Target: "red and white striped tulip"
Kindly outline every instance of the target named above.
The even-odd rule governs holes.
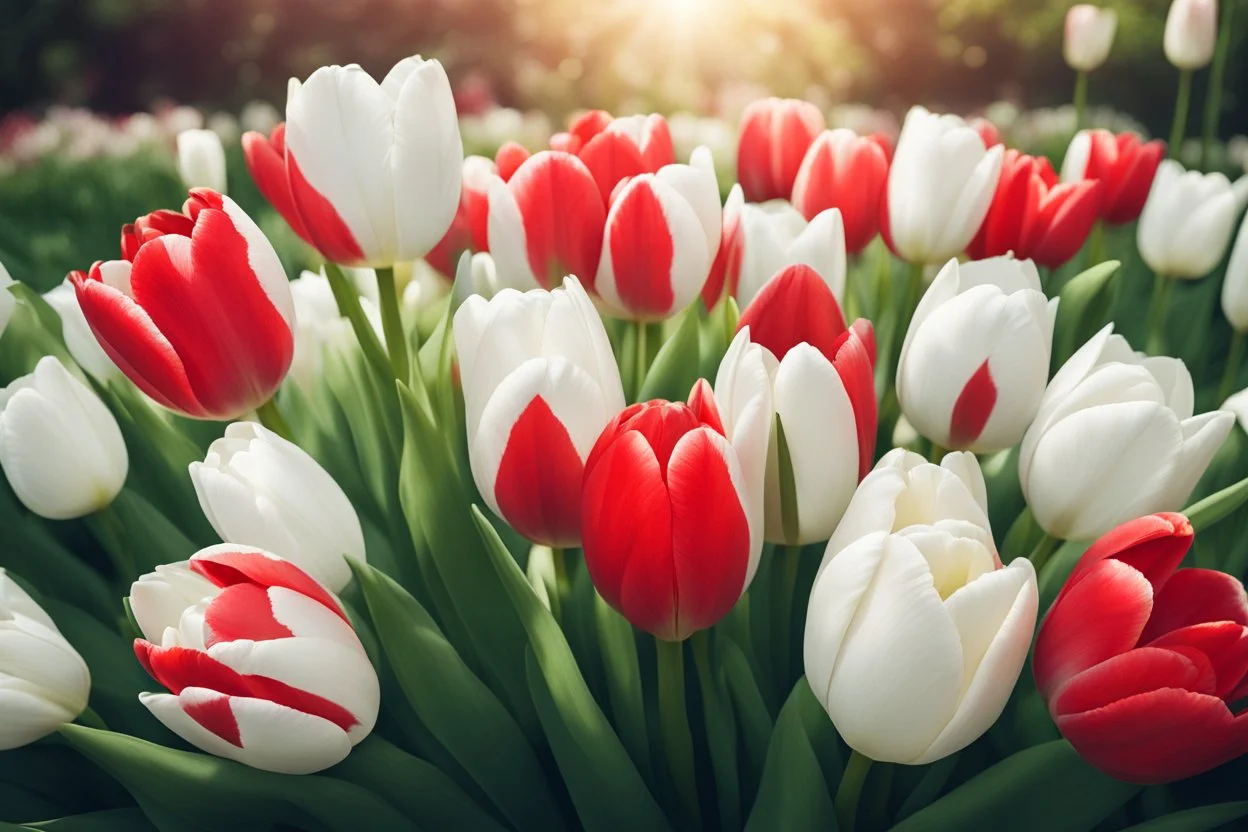
[[[813,104],[799,100],[773,98],[755,101],[746,109],[741,126],[737,158],[737,176],[748,202],[762,202],[774,199],[789,199],[793,191],[794,183],[805,156],[816,136],[826,128],[823,113]]]
[[[478,296],[469,297],[455,314],[454,334],[463,388],[470,463],[477,486],[488,506],[527,539],[539,544],[561,547],[577,546],[581,538],[581,491],[586,459],[604,426],[626,406],[619,373],[601,318],[574,276],[566,278],[563,287],[553,291],[533,290],[524,294],[507,288],[488,301]]]
[[[743,193],[740,184],[734,184],[731,189],[722,209],[722,222],[717,250],[707,279],[701,291],[702,301],[708,310],[714,308],[722,297],[727,286],[730,293],[734,292],[739,280],[741,247],[740,238],[741,231],[740,216],[744,201]]]
[[[844,226],[845,245],[848,253],[857,255],[875,238],[879,229],[880,204],[887,181],[889,165],[889,150],[884,138],[877,136],[859,136],[851,130],[839,128],[820,133],[807,152],[793,186],[792,203],[807,220],[812,220],[820,213],[833,207],[840,210]]]
[[[467,156],[463,163],[462,191],[458,208],[451,225],[441,240],[425,256],[425,260],[442,275],[449,280],[453,280],[460,255],[466,251],[477,253],[488,251],[488,194],[491,183],[498,178],[498,170],[494,162],[483,156]]]
[[[829,286],[839,301],[844,290],[847,262],[843,222],[838,208],[825,210],[808,223],[796,209],[788,203],[777,201],[761,205],[747,204],[740,206],[739,228],[726,277],[728,289],[742,307],[747,306],[772,278],[787,266],[801,264],[813,268]]]
[[[257,226],[232,200],[210,190],[192,190],[182,212],[156,211],[122,228],[122,260],[95,263],[87,274],[77,271],[70,274],[84,316],[110,359],[147,395],[162,405],[192,418],[234,420],[269,400],[287,373],[293,357],[294,304],[286,275],[274,249]]]
[[[609,200],[617,185],[623,180],[646,173],[657,173],[661,168],[676,162],[671,135],[666,119],[660,114],[640,115],[612,118],[603,111],[592,111],[574,120],[569,132],[575,139],[575,153],[591,172],[605,200]]]
[[[264,770],[290,774],[314,773],[338,763],[373,730],[380,706],[379,679],[342,606],[330,592],[293,564],[263,550],[226,544],[201,549],[187,562],[167,566],[133,584],[129,603],[145,637],[135,641],[135,653],[148,673],[171,692],[140,694],[140,700],[168,729],[204,751]]]

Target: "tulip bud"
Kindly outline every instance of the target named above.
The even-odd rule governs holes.
[[[939,273],[917,307],[901,348],[896,381],[898,400],[904,415],[920,434],[943,447],[982,453],[1010,448],[1019,442],[1035,415],[1046,387],[1058,299],[1046,300],[1037,271],[1031,261],[1000,257],[962,264],[952,259]]]
[[[15,283],[2,263],[0,263],[0,335],[2,335],[12,317],[15,310],[17,301],[15,296],[7,288]]]
[[[1033,668],[1037,685],[1060,732],[1087,761],[1113,777],[1135,783],[1163,783],[1198,775],[1248,752],[1248,739],[1234,706],[1248,693],[1248,595],[1239,579],[1210,569],[1178,569],[1193,540],[1193,529],[1183,515],[1162,513],[1132,519],[1104,535],[1083,554],[1042,623],[1035,645]]]
[[[208,190],[194,190],[184,206],[184,212],[157,211],[122,229],[123,260],[94,263],[87,275],[77,270],[70,274],[83,313],[105,352],[143,392],[165,407],[194,418],[233,419],[254,409],[270,399],[288,370],[293,354],[294,310],[288,280],[275,251],[254,222],[229,198]]]
[[[978,133],[957,116],[936,115],[917,105],[908,113],[899,138],[881,208],[881,233],[891,249],[901,258],[915,264],[930,264],[943,262],[961,253],[971,241],[987,213],[1000,176],[1004,149],[1000,144],[988,150]]]
[[[1061,177],[1063,182],[1076,182],[1084,180],[1099,180],[1103,185],[1100,204],[1100,216],[1109,225],[1119,225],[1135,221],[1141,213],[1160,163],[1165,153],[1165,143],[1159,140],[1144,142],[1136,133],[1126,132],[1116,135],[1106,130],[1082,130],[1074,136],[1064,157]]]
[[[488,192],[491,183],[498,178],[496,164],[489,159],[479,156],[466,156],[463,162],[463,185],[458,208],[450,227],[440,241],[425,256],[425,260],[447,279],[453,279],[459,257],[464,251],[481,252],[488,250]]]
[[[1218,19],[1217,0],[1173,0],[1167,16],[1164,34],[1164,49],[1167,59],[1177,68],[1185,70],[1196,70],[1208,65],[1212,59],[1216,44]]]
[[[87,706],[92,683],[85,661],[62,635],[50,616],[0,567],[0,713],[0,751],[11,750],[33,742],[74,720]]]
[[[831,208],[839,209],[844,225],[846,248],[850,254],[858,254],[875,238],[879,227],[879,206],[887,180],[889,164],[888,154],[879,136],[860,137],[850,130],[842,128],[821,133],[810,147],[797,174],[792,193],[793,206],[808,220],[813,220],[820,213]]]
[[[455,314],[454,334],[464,394],[469,456],[475,482],[488,506],[527,539],[540,544],[561,547],[576,546],[581,538],[581,494],[587,457],[606,423],[626,406],[618,369],[601,318],[575,278],[568,277],[561,289],[521,293],[507,288],[488,301],[478,296],[469,297]]]
[[[1133,352],[1123,336],[1111,334],[1113,325],[1106,326],[1074,354],[1052,379],[1020,448],[1019,471],[1022,490],[1041,528],[1061,539],[1090,540],[1135,516],[1182,508],[1235,421],[1232,413],[1214,412],[1193,416],[1194,396],[1191,378],[1182,360],[1168,357],[1149,357]]]
[[[117,421],[101,401],[87,386],[72,376],[54,357],[44,356],[30,375],[22,376],[0,391],[0,465],[19,500],[32,512],[49,519],[68,519],[80,517],[107,507],[121,490],[128,472],[128,456]]]
[[[1034,631],[1039,601],[1034,567],[1023,557],[1002,568],[983,529],[971,523],[942,525],[910,525],[895,534],[872,533],[835,552],[831,550],[810,592],[804,643],[805,671],[813,691],[849,747],[875,760],[919,765],[953,754],[980,737],[1000,716],[1025,662]]]
[[[1137,243],[1142,259],[1156,273],[1170,278],[1199,279],[1210,273],[1222,259],[1233,232],[1237,211],[1235,196],[1228,179],[1219,172],[1203,174],[1198,171],[1187,171],[1175,160],[1162,161],[1141,215],[1137,231]]]
[[[73,284],[68,278],[60,284],[43,295],[44,300],[56,311],[61,320],[63,337],[67,348],[76,363],[99,382],[105,383],[122,375],[121,371],[100,345],[92,331],[79,305]]]
[[[801,264],[814,269],[839,299],[843,293],[847,268],[844,228],[839,209],[831,209],[821,212],[808,224],[795,208],[785,202],[772,202],[761,205],[746,204],[741,207],[735,254],[727,274],[728,288],[742,308],[747,306],[772,278],[787,266]]]
[[[737,176],[748,202],[762,202],[774,199],[789,199],[802,161],[815,138],[825,127],[824,115],[812,103],[791,99],[768,98],[753,103],[746,109],[741,126],[737,158]]]
[[[660,114],[638,115],[613,119],[604,111],[591,111],[574,122],[571,131],[577,142],[575,153],[591,172],[604,200],[609,201],[620,181],[646,173],[656,173],[665,166],[675,163],[675,155],[670,132],[666,119]]]
[[[1080,72],[1089,72],[1101,66],[1107,58],[1113,42],[1117,23],[1116,12],[1112,9],[1103,9],[1087,4],[1078,4],[1069,9],[1065,19],[1064,58],[1070,67]]]
[[[1222,288],[1221,303],[1224,314],[1237,333],[1248,333],[1248,216],[1241,223],[1228,263]]]
[[[178,133],[176,141],[178,161],[178,171],[187,189],[208,188],[221,193],[226,193],[226,159],[221,140],[214,131],[202,129],[189,129]]]
[[[373,728],[379,711],[380,695],[378,676],[337,598],[295,565],[260,549],[223,544],[198,551],[187,564],[177,564],[141,578],[132,588],[130,605],[145,637],[135,641],[135,652],[145,670],[171,693],[140,693],[140,700],[162,724],[199,749],[264,770],[292,774],[314,773],[340,762]],[[186,573],[188,569],[206,580],[197,586]]]
[[[204,461],[190,463],[190,474],[203,512],[223,541],[277,552],[334,592],[342,592],[352,577],[344,556],[365,560],[365,544],[359,520],[351,503],[331,476],[303,449],[254,422],[238,422],[228,426],[223,437],[211,443]]]

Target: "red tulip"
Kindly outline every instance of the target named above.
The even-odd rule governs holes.
[[[977,117],[969,121],[969,126],[979,134],[987,150],[999,144],[1003,144],[1000,132],[996,125],[990,121],[982,117]]]
[[[977,260],[1013,253],[1019,259],[1030,259],[1043,266],[1057,268],[1069,260],[1080,250],[1097,219],[1101,204],[1102,184],[1094,179],[1060,184],[1047,158],[1028,156],[1012,149],[1006,151],[999,183],[986,216],[977,234],[968,247],[969,256]]]
[[[740,212],[744,201],[742,189],[739,184],[734,184],[726,200],[722,210],[722,221],[719,245],[709,273],[701,292],[702,301],[707,309],[711,309],[718,303],[726,287],[734,291],[739,277],[741,248]]]
[[[1145,142],[1136,133],[1126,132],[1116,135],[1104,129],[1081,130],[1072,140],[1063,163],[1062,181],[1100,180],[1104,191],[1100,211],[1101,218],[1108,224],[1119,225],[1135,221],[1141,214],[1158,168],[1165,154],[1166,144],[1159,140]]]
[[[293,358],[294,305],[287,278],[274,249],[253,221],[230,199],[205,188],[192,190],[181,214],[162,210],[139,219],[122,231],[123,261],[95,262],[87,275],[80,271],[70,273],[83,314],[105,352],[140,389],[162,405],[194,418],[232,420],[271,399]]]
[[[1181,514],[1159,513],[1130,521],[1104,535],[1084,554],[1043,622],[1036,642],[1033,667],[1037,684],[1061,733],[1089,762],[1116,778],[1141,783],[1161,783],[1200,774],[1248,751],[1248,714],[1235,714],[1229,706],[1248,694],[1248,597],[1240,580],[1208,569],[1177,569],[1193,540],[1193,528]]]
[[[584,135],[584,144],[576,153],[590,170],[604,197],[609,199],[617,186],[624,179],[645,173],[655,173],[660,169],[675,162],[674,148],[666,120],[662,115],[653,114],[617,118],[612,120],[591,136],[586,127],[581,134],[575,133],[578,125],[573,125],[574,135]]]
[[[824,210],[837,207],[841,212],[844,225],[846,249],[851,254],[860,252],[874,239],[879,229],[880,202],[887,182],[889,163],[885,140],[875,136],[860,137],[847,128],[821,132],[810,147],[797,174],[792,191],[792,202],[808,221]]]
[[[435,269],[449,279],[453,279],[460,255],[465,251],[488,252],[488,189],[497,174],[496,164],[487,158],[478,156],[469,156],[464,159],[463,172],[463,183],[458,210],[450,228],[436,246],[425,256],[425,260]]]
[[[706,381],[698,381],[687,405],[659,400],[629,406],[606,426],[586,461],[582,505],[582,544],[588,572],[601,596],[635,626],[663,639],[677,641],[714,624],[730,611],[750,583],[761,549],[761,529],[752,528],[750,518],[755,515],[736,449],[725,436],[722,421]]]
[[[746,109],[741,127],[738,150],[737,173],[747,201],[760,202],[772,199],[788,199],[793,191],[794,182],[808,149],[825,126],[823,115],[815,105],[801,100],[770,98],[754,102]]]
[[[519,168],[531,155],[527,149],[515,142],[510,141],[503,144],[496,153],[495,162],[498,175],[504,182],[508,182]]]

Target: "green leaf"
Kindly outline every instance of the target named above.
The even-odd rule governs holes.
[[[710,631],[702,631],[693,636],[692,645],[702,706],[706,734],[721,828],[734,831],[741,828],[740,776],[738,768],[737,731],[726,688],[721,676],[715,673],[712,666],[712,652],[709,648]]]
[[[632,759],[647,782],[653,782],[650,764],[650,755],[642,681],[634,631],[631,625],[595,592],[593,596],[595,623],[599,638],[611,710],[623,743]]]
[[[521,829],[561,829],[558,811],[537,758],[515,721],[486,685],[474,675],[446,639],[423,607],[397,583],[372,567],[351,560],[351,566],[367,602],[383,651],[410,705],[425,726],[469,774],[509,821]]]
[[[1129,827],[1123,832],[1207,832],[1248,816],[1248,800],[1208,805],[1177,812]]]
[[[1051,369],[1056,370],[1084,343],[1110,320],[1110,308],[1114,300],[1113,283],[1112,279],[1121,267],[1120,261],[1110,260],[1093,266],[1067,282],[1060,292],[1060,300],[1054,334],[1054,352]]]
[[[747,659],[738,645],[728,638],[718,642],[721,653],[721,672],[741,726],[742,738],[745,749],[747,797],[752,795],[757,787],[764,768],[773,727],[771,717],[754,677]]]
[[[898,822],[931,804],[942,791],[953,773],[959,759],[959,752],[939,760],[929,766],[916,786],[909,793],[899,809],[897,817]]]
[[[797,540],[800,533],[799,525],[797,492],[793,465],[780,415],[777,411],[773,421],[774,435],[777,444],[778,470],[782,524],[782,528],[785,539],[791,543]]]
[[[1187,516],[1196,532],[1204,531],[1229,516],[1248,501],[1248,477],[1205,498],[1183,510],[1183,514]]]
[[[700,323],[697,309],[691,307],[685,314],[676,330],[662,346],[647,372],[638,401],[644,401],[659,398],[671,401],[684,401],[688,396],[694,384],[700,377]]]
[[[747,832],[770,832],[774,830],[824,832],[838,829],[833,801],[822,769],[803,726],[799,702],[802,686],[797,686],[782,708],[769,746],[757,797],[745,828]]]
[[[139,808],[123,808],[104,810],[74,815],[36,823],[27,824],[22,828],[52,832],[145,832],[156,829]]]
[[[1065,740],[1057,740],[1020,751],[991,767],[960,787],[895,826],[893,832],[925,832],[932,829],[1009,829],[1013,832],[1046,832],[1057,829],[1069,832],[1091,830],[1106,817],[1133,797],[1142,787],[1116,780],[1102,773],[1083,760]]]

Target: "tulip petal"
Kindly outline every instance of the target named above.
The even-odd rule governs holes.
[[[1248,627],[1248,601],[1243,584],[1234,577],[1218,571],[1205,569],[1181,569],[1174,573],[1161,589],[1154,602],[1151,616],[1141,638],[1141,642],[1149,642],[1169,632],[1193,625],[1209,622],[1229,621]]]
[[[222,588],[242,584],[252,584],[262,587],[281,587],[312,598],[339,616],[345,621],[347,617],[333,595],[294,564],[256,548],[231,544],[220,544],[200,550],[190,560],[190,568]]]
[[[1201,692],[1209,692],[1227,701],[1243,682],[1248,671],[1248,627],[1233,621],[1218,621],[1192,625],[1168,632],[1148,643],[1148,647],[1173,649],[1192,648],[1208,658],[1216,677],[1216,689]]]
[[[248,131],[242,136],[241,143],[248,170],[259,191],[299,237],[311,245],[316,246],[296,207],[286,166],[285,139],[285,123],[280,123],[274,129],[270,138],[256,131]]]
[[[610,200],[613,191],[621,181],[650,171],[642,156],[639,146],[632,138],[621,132],[606,130],[600,132],[587,142],[577,155],[591,173],[604,200]]]
[[[1182,514],[1158,513],[1138,518],[1116,527],[1099,538],[1088,548],[1071,574],[1058,597],[1058,601],[1083,578],[1084,574],[1096,564],[1107,558],[1118,560],[1138,570],[1151,585],[1155,596],[1174,573],[1193,543],[1194,530]]]

